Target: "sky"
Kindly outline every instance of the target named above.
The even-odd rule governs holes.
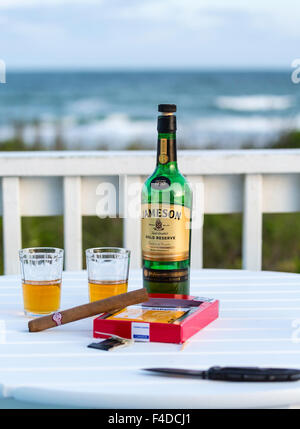
[[[0,60],[4,60],[8,69],[40,68],[51,69],[175,69],[261,68],[290,68],[293,60],[300,57],[300,4],[298,0],[145,0],[0,0]]]

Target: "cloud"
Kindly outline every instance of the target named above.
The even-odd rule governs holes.
[[[24,65],[90,67],[177,67],[225,66],[268,65],[289,66],[292,59],[299,55],[298,51],[300,2],[293,0],[287,0],[283,3],[257,0],[200,0],[31,0],[0,0],[1,18],[1,57],[5,59],[9,65],[20,66]]]
[[[41,7],[41,0],[1,0],[0,5],[0,9],[9,9],[24,8],[28,8]],[[48,7],[64,6],[70,4],[83,4],[94,3],[101,4],[103,0],[42,0],[42,7]]]

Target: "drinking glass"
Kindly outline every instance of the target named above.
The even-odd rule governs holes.
[[[99,248],[86,249],[86,262],[88,275],[89,293],[89,298],[91,302],[127,292],[128,284],[128,276],[130,260],[130,251],[126,249],[109,247],[103,247]]]
[[[36,316],[47,314],[57,311],[60,307],[61,287],[61,283],[63,264],[63,256],[64,252],[62,249],[47,247],[37,247],[19,250],[19,255],[21,266],[21,270],[23,294],[24,308],[25,315]]]

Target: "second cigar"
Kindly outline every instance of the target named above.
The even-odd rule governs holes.
[[[61,311],[29,321],[28,326],[30,332],[38,332],[64,324],[83,319],[88,317],[95,316],[101,313],[114,311],[132,305],[144,302],[149,300],[147,292],[145,288],[141,289],[118,295],[101,300],[82,305]]]

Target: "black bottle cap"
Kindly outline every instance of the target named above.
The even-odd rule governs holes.
[[[159,104],[158,107],[158,111],[164,113],[175,113],[177,109],[175,104]]]

